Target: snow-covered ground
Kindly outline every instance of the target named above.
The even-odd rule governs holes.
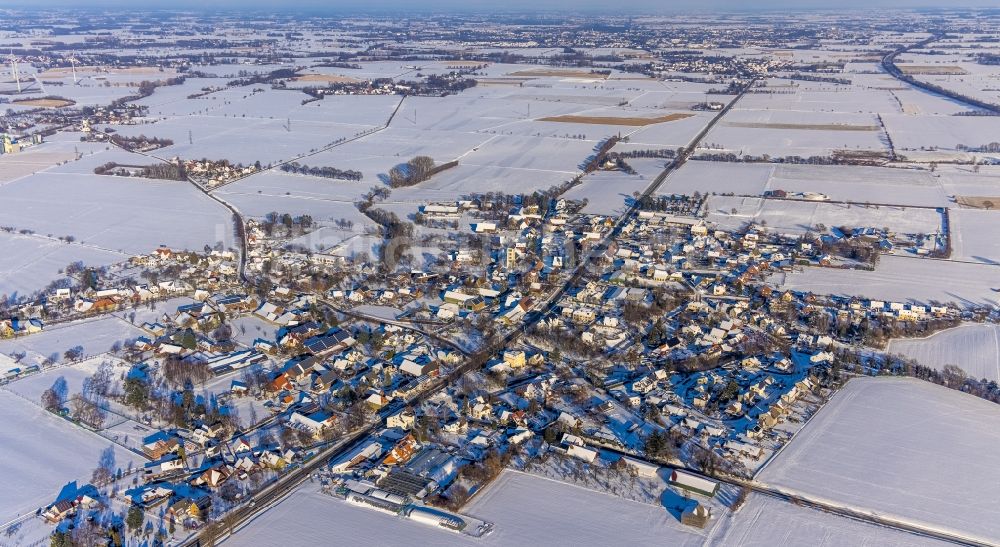
[[[200,249],[205,245],[221,241],[228,247],[233,245],[233,231],[231,215],[223,206],[213,201],[186,182],[68,173],[45,172],[22,178],[0,187],[0,216],[4,224],[19,229],[29,229],[46,236],[73,236],[78,242],[109,251],[133,254],[148,253],[162,243],[175,248]]]
[[[83,355],[93,355],[109,351],[114,342],[123,342],[143,335],[144,331],[130,325],[124,320],[111,316],[105,316],[95,319],[87,319],[49,327],[41,332],[0,342],[0,353],[9,355],[16,352],[26,352],[22,365],[39,364],[51,355],[56,354],[56,361],[61,361],[63,353],[67,350],[78,346],[83,347]]]
[[[969,209],[951,209],[950,214],[952,233],[953,259],[966,260],[988,264],[1000,265],[1000,240],[997,236],[1000,231],[1000,215],[996,211]],[[996,194],[1000,194],[999,188]]]
[[[887,351],[891,353],[898,353],[916,360],[924,365],[940,370],[947,364],[957,365],[971,377],[1000,381],[1000,325],[992,324],[967,324],[936,333],[930,337],[919,339],[897,339],[890,341]]]
[[[936,209],[888,206],[869,206],[817,201],[798,201],[732,196],[713,196],[706,202],[707,219],[722,229],[737,230],[748,222],[765,223],[768,230],[783,234],[800,235],[812,229],[818,224],[824,224],[829,227],[887,227],[895,233],[937,233],[941,231],[941,215]]]
[[[744,506],[737,514],[727,516],[706,544],[713,546],[789,546],[836,547],[847,545],[874,547],[910,547],[926,545],[941,545],[945,543],[927,538],[861,522],[798,506],[776,499],[752,493]]]
[[[65,484],[75,480],[80,487],[89,482],[91,473],[98,463],[104,450],[111,448],[114,453],[115,467],[124,470],[142,463],[142,459],[130,452],[43,410],[37,403],[30,402],[4,389],[0,394],[0,418],[4,425],[0,430],[0,478],[3,484],[3,493],[0,497],[0,522],[6,522],[25,512],[32,512],[53,502]]]
[[[683,526],[661,506],[634,502],[560,482],[514,471],[506,471],[461,512],[494,524],[494,531],[478,540],[377,511],[354,506],[315,491],[316,486],[308,484],[256,519],[232,538],[225,545],[316,545],[347,541],[355,544],[378,545],[546,545],[557,546],[604,545],[702,545],[708,533]]]
[[[806,268],[802,271],[773,277],[772,281],[781,282],[781,288],[825,294],[844,295],[903,302],[952,302],[959,306],[1000,305],[1000,294],[992,289],[1000,287],[1000,266],[985,264],[913,258],[887,255],[882,257],[875,271],[847,270],[828,268]]]
[[[1000,451],[1000,407],[983,399],[919,380],[906,378],[858,378],[851,380],[801,432],[757,477],[760,482],[788,491],[896,519],[910,521],[994,543],[1000,541],[1000,473],[993,456]]]
[[[803,112],[787,110],[749,110],[737,108],[728,113],[723,121],[713,128],[699,147],[699,151],[706,151],[709,146],[739,154],[761,155],[767,154],[773,157],[827,155],[836,150],[860,150],[882,152],[886,150],[875,115],[841,112]],[[848,126],[844,128],[833,128],[834,124]]]
[[[0,232],[0,256],[4,257],[0,265],[0,294],[6,294],[10,296],[26,296],[45,287],[50,282],[65,278],[62,273],[67,265],[79,261],[88,266],[105,266],[125,260],[128,255],[82,244],[69,243],[39,235],[25,235]]]
[[[787,192],[813,192],[825,194],[832,200],[860,203],[866,202],[910,206],[943,207],[952,205],[947,195],[956,192],[948,185],[965,181],[990,181],[1000,187],[1000,178],[988,175],[986,169],[977,177],[970,173],[942,168],[937,174],[921,169],[849,166],[841,165],[836,166],[692,161],[670,175],[658,191],[662,194],[725,193],[756,196],[766,191],[783,190]],[[969,195],[991,195],[984,190]]]
[[[605,172],[601,171],[586,176],[580,184],[571,189],[562,196],[566,199],[579,200],[587,199],[588,203],[583,212],[589,214],[617,215],[624,211],[628,203],[632,201],[634,192],[642,192],[652,182],[652,177],[647,178],[620,172]]]
[[[349,504],[339,499],[319,492],[315,483],[308,483],[252,521],[222,544],[228,547],[271,545],[298,546],[344,544],[381,546],[400,545],[469,546],[481,544],[471,537],[443,530],[437,530],[429,526],[378,511]]]

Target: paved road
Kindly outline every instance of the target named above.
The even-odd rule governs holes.
[[[323,304],[337,312],[350,317],[370,322],[392,325],[411,330],[424,335],[453,349],[466,356],[471,355],[471,352],[459,344],[432,331],[424,330],[420,325],[409,321],[386,318],[364,313],[354,309],[347,309],[339,306],[325,299],[318,299]]]
[[[881,64],[884,70],[890,75],[903,82],[932,93],[946,97],[974,109],[984,110],[1000,115],[1000,106],[963,95],[953,91],[926,83],[902,72],[895,63],[896,57],[908,51],[924,47],[943,38],[944,33],[934,33],[931,37],[911,45],[901,47],[889,53],[883,57]]]
[[[522,324],[487,344],[477,352],[469,354],[465,362],[446,375],[438,378],[403,405],[393,405],[393,408],[416,405],[445,387],[451,384],[468,372],[479,369],[500,350],[513,342],[545,316],[568,289],[580,281],[593,257],[619,235],[622,228],[638,214],[638,198],[622,214],[608,233],[584,255],[571,275],[546,298],[529,313]],[[310,477],[312,473],[325,466],[329,460],[345,454],[382,426],[381,415],[379,420],[351,434],[337,443],[324,449],[302,466],[289,472],[235,509],[225,517],[233,529],[237,529],[271,504],[291,492]],[[687,148],[658,175],[642,193],[643,197],[652,195],[663,183],[669,174],[683,165],[711,129],[736,103],[752,85],[752,81],[692,139]],[[209,539],[205,531],[180,544],[186,546],[200,546],[202,541]]]

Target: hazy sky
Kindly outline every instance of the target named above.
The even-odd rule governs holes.
[[[839,0],[833,3],[828,0],[199,0],[0,0],[0,6],[103,7],[116,7],[166,9],[181,9],[198,8],[228,10],[240,8],[273,11],[293,11],[297,9],[313,11],[496,11],[607,11],[619,13],[626,11],[651,13],[719,9],[731,10],[820,9],[897,7],[927,8],[984,7],[1000,7],[999,0]]]

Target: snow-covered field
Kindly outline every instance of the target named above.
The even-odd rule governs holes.
[[[724,120],[713,128],[699,147],[699,151],[706,151],[709,146],[739,154],[758,155],[768,154],[773,157],[794,156],[830,155],[834,150],[864,150],[881,152],[887,149],[874,115],[842,112],[803,112],[787,110],[747,110],[740,106],[727,114]],[[846,127],[834,128],[835,124]]]
[[[661,506],[634,502],[560,482],[514,471],[505,471],[499,478],[469,504],[462,512],[495,525],[494,532],[478,540],[376,511],[357,507],[314,491],[315,486],[307,485],[252,522],[225,544],[236,545],[316,545],[342,541],[370,545],[548,545],[555,546],[606,545],[702,545],[708,533],[683,526]]]
[[[252,521],[223,544],[235,547],[245,546],[282,545],[289,547],[342,544],[381,546],[402,545],[469,546],[482,544],[471,537],[443,530],[437,530],[426,525],[377,511],[349,504],[339,499],[323,494],[316,490],[316,484],[308,483]]]
[[[224,543],[233,546],[282,544],[290,547],[323,544],[344,540],[352,543],[383,546],[398,545],[542,545],[565,546],[636,545],[720,546],[807,545],[832,547],[846,544],[895,547],[940,544],[928,539],[831,515],[764,496],[752,495],[738,513],[716,512],[706,531],[683,526],[661,506],[630,501],[602,493],[534,475],[508,470],[468,504],[462,513],[494,524],[494,531],[480,539],[440,530],[395,516],[351,505],[318,492],[314,484],[307,484],[253,521]]]
[[[103,451],[111,447],[115,455],[115,467],[125,470],[141,463],[141,458],[97,435],[83,430],[45,411],[39,406],[3,389],[0,393],[0,417],[5,425],[0,428],[0,478],[3,482],[3,494],[0,498],[0,521],[5,522],[25,512],[32,512],[53,502],[65,484],[75,480],[80,487],[89,482],[92,470],[97,466]]]
[[[615,172],[597,172],[586,176],[580,184],[571,189],[562,196],[567,199],[581,200],[585,199],[589,202],[582,212],[589,214],[600,214],[605,215],[620,214],[632,199],[634,192],[642,192],[651,182],[653,178],[644,178],[637,175],[630,175],[617,171]]]
[[[960,145],[975,147],[986,145],[996,140],[996,122],[989,117],[979,116],[937,116],[885,115],[883,119],[899,153],[905,156],[919,159],[922,148],[937,148],[953,151]]]
[[[827,195],[831,200],[842,201],[880,203],[910,206],[943,207],[951,205],[947,195],[955,192],[944,185],[954,180],[959,182],[971,179],[967,173],[949,172],[945,174],[943,169],[936,176],[927,170],[848,166],[827,166],[809,165],[691,161],[669,176],[659,190],[660,194],[727,193],[756,196],[768,191],[781,190],[788,192],[815,192]],[[991,180],[1000,188],[1000,178],[987,179],[985,170],[981,180]],[[989,195],[981,192],[970,195]]]
[[[0,155],[0,184],[28,175],[75,158],[72,149],[57,145],[48,144],[34,147],[17,154],[6,154]]]
[[[889,517],[947,530],[994,544],[1000,539],[1000,471],[993,459],[1000,449],[1000,406],[964,393],[911,378],[857,378],[850,381],[757,477],[761,482],[792,492]]]
[[[938,541],[833,515],[757,494],[751,494],[740,512],[728,517],[706,544],[713,546],[790,546],[837,547],[848,545],[875,547],[910,547],[926,545],[944,545]]]
[[[228,247],[233,245],[233,231],[231,215],[224,207],[205,196],[188,183],[108,176],[46,172],[26,177],[0,187],[0,216],[4,224],[19,229],[31,229],[40,234],[57,236],[74,236],[77,241],[114,252],[134,254],[147,253],[161,244],[177,248],[200,249],[205,245],[222,241]]]
[[[0,263],[0,294],[23,296],[43,288],[49,283],[65,277],[61,272],[68,264],[79,261],[89,266],[100,266],[112,264],[126,259],[127,255],[81,244],[69,244],[54,238],[35,235],[10,234],[0,231],[0,255],[3,259]]]
[[[732,196],[711,196],[706,205],[707,219],[723,229],[737,230],[748,222],[765,223],[768,230],[784,234],[800,235],[820,224],[830,227],[887,227],[895,233],[918,233],[929,234],[941,232],[941,213],[934,209],[874,205],[870,206],[814,201],[800,201]]]
[[[520,472],[506,471],[463,510],[470,515],[495,524],[496,530],[485,539],[490,543],[497,545],[652,545],[656,544],[685,545],[699,545],[704,541],[704,532],[683,526],[661,506],[632,502],[606,494]]]
[[[120,342],[142,336],[144,332],[118,317],[107,316],[95,319],[87,319],[70,323],[51,326],[40,332],[0,342],[0,353],[9,355],[16,352],[26,352],[22,365],[39,364],[51,355],[55,355],[60,362],[64,351],[77,346],[82,346],[84,355],[92,355],[108,351],[115,342]]]
[[[956,208],[949,211],[952,228],[952,245],[953,249],[952,258],[996,265],[1000,263],[1000,240],[997,236],[1000,232],[1000,213],[991,210],[961,209]]]
[[[950,364],[958,366],[972,377],[1000,381],[1000,326],[993,324],[967,324],[939,332],[929,337],[920,339],[893,339],[890,343],[886,351],[915,359],[922,364],[940,370]]]
[[[771,278],[771,282],[779,282],[782,288],[825,294],[856,296],[882,300],[928,303],[932,301],[952,302],[961,307],[1000,304],[1000,293],[993,290],[1000,287],[1000,266],[985,264],[914,258],[886,255],[881,257],[875,271],[845,270],[830,268],[806,268],[800,272],[777,275]]]

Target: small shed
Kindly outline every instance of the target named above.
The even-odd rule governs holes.
[[[692,506],[690,506],[681,514],[681,520],[682,524],[702,529],[706,526],[711,516],[711,509],[698,503],[696,503]]]

